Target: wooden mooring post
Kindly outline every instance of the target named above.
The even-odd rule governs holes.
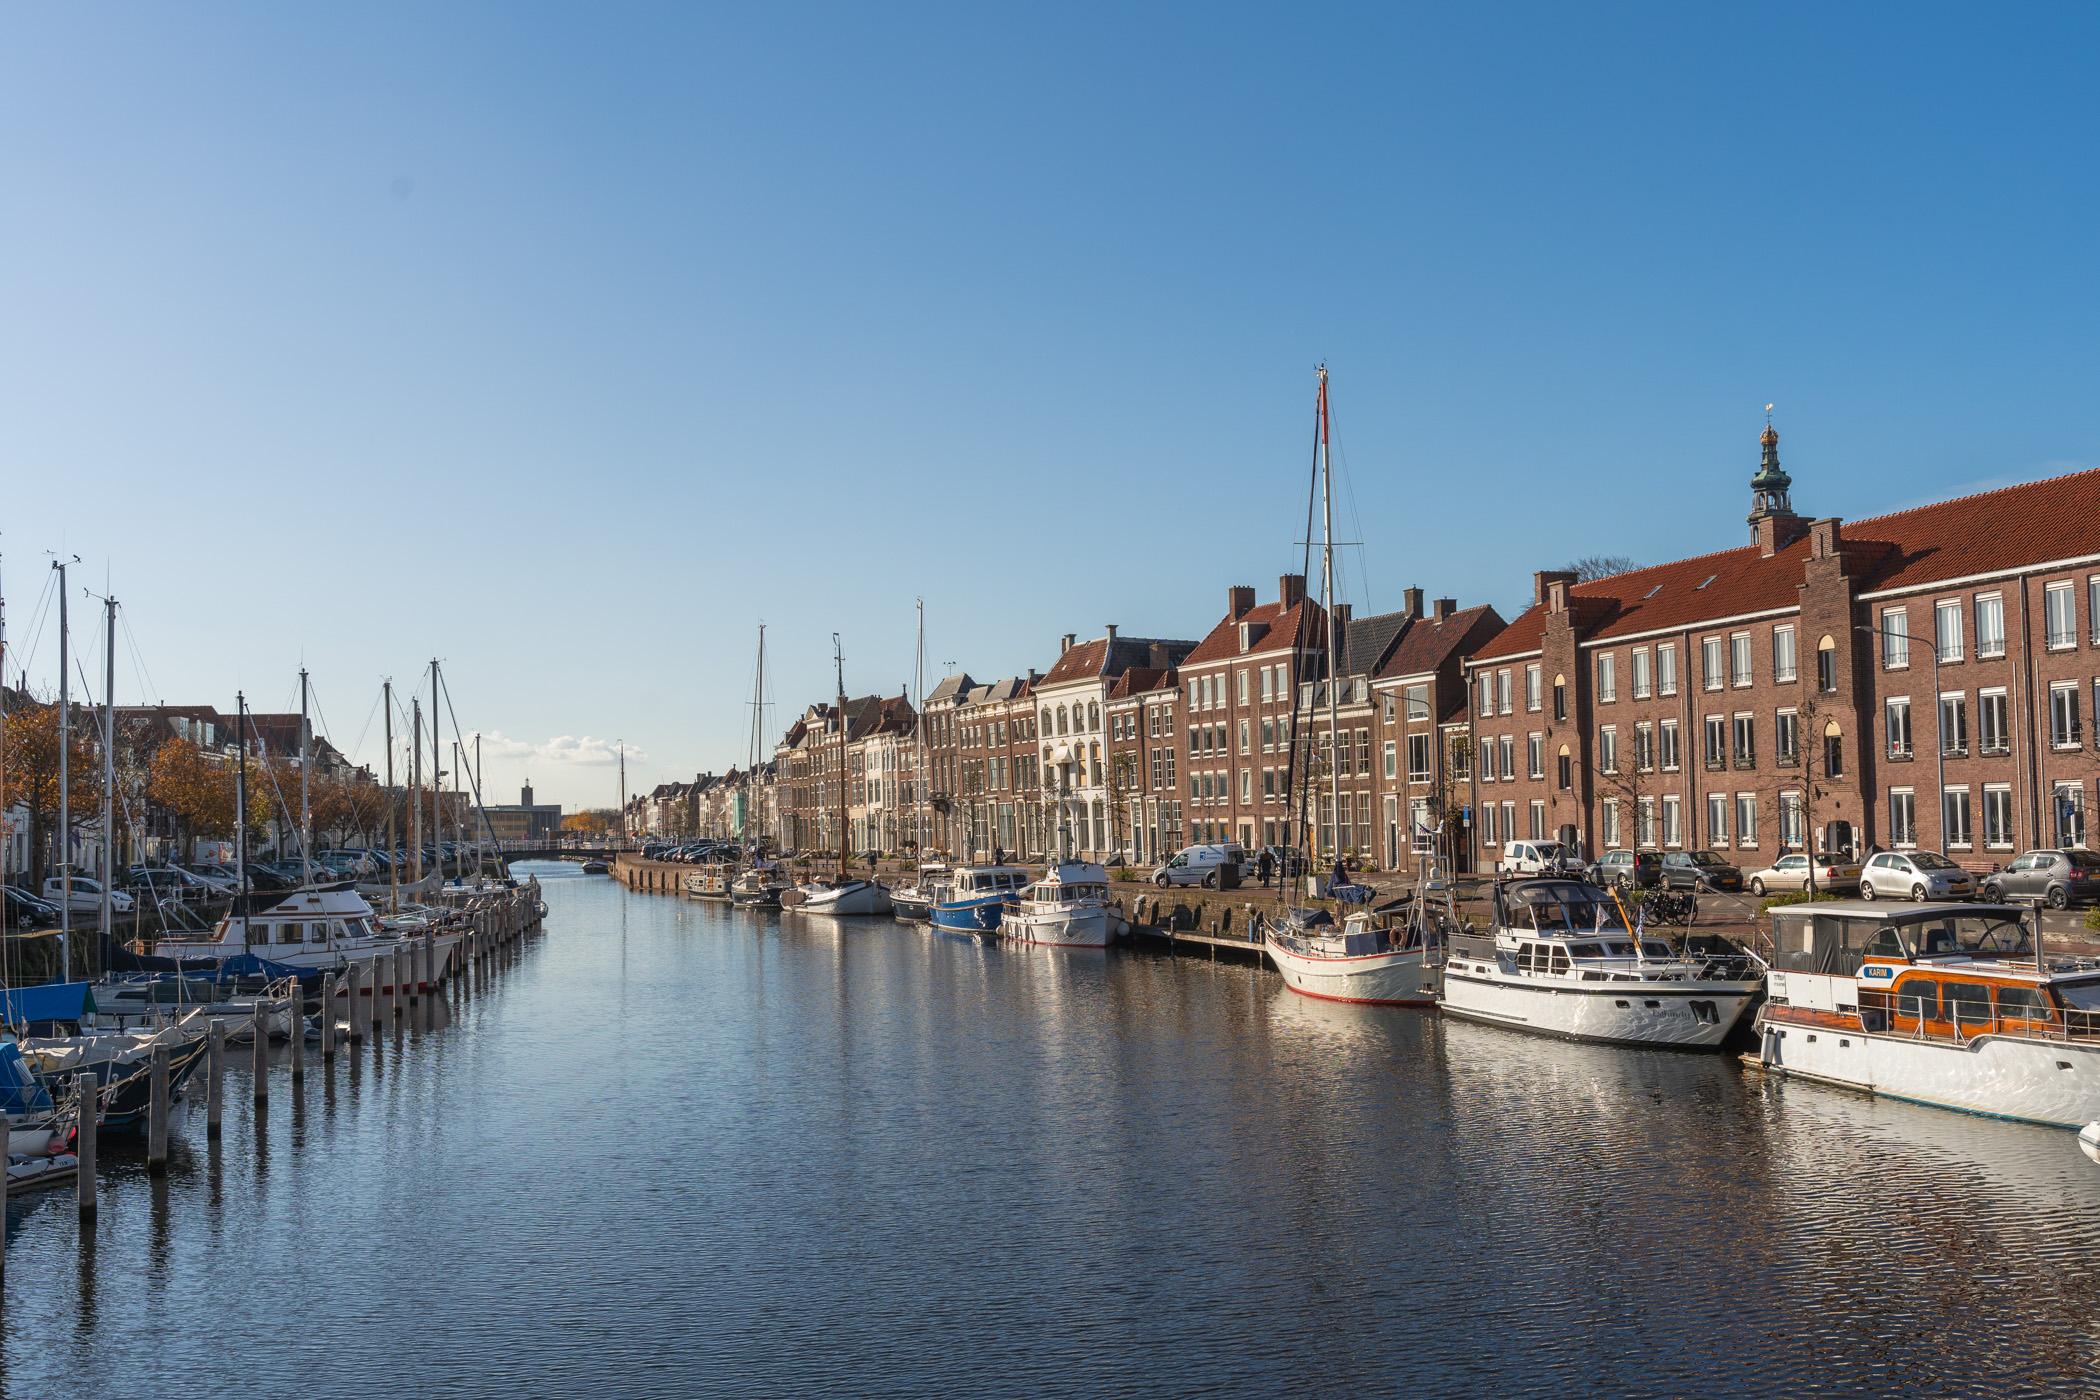
[[[287,1001],[290,1023],[289,1029],[290,1043],[289,1047],[290,1079],[294,1085],[302,1084],[305,1076],[304,1025],[304,994],[297,980],[293,979],[290,986]]]
[[[150,1175],[164,1175],[168,1167],[169,1144],[170,1052],[166,1045],[154,1048],[150,1067],[147,1166]]]
[[[321,986],[321,1003],[322,1007],[320,1023],[321,1043],[321,1053],[324,1065],[332,1063],[336,1055],[335,1015],[334,1009],[335,989],[335,976],[331,973],[323,978]]]
[[[84,1221],[91,1221],[97,1212],[96,1182],[97,1133],[99,1112],[99,1082],[92,1073],[82,1072],[74,1076],[77,1120],[75,1152],[77,1157],[76,1198],[79,1217]]]
[[[207,1052],[207,1140],[216,1140],[221,1136],[225,1096],[226,1040],[224,1024],[214,1019],[209,1026]]]
[[[267,1018],[272,1004],[258,997],[254,1007],[251,1070],[253,1100],[258,1105],[266,1105],[268,1097]]]
[[[347,969],[348,1038],[352,1045],[361,1044],[364,1038],[363,1023],[364,1012],[360,1004],[362,993],[362,962],[351,961]]]

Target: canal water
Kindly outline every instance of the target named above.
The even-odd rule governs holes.
[[[749,913],[627,892],[609,880],[544,865],[547,929],[447,1006],[446,1025],[383,1037],[292,1092],[280,1063],[259,1121],[240,1075],[222,1143],[206,1144],[201,1101],[180,1110],[171,1177],[150,1182],[133,1150],[110,1152],[90,1248],[83,1249],[70,1194],[24,1199],[10,1210],[0,1380],[6,1395],[916,1395],[1416,1393],[1699,1394],[2090,1392],[2100,1381],[2100,1175],[2069,1136],[1749,1078],[1725,1059],[1568,1046],[1416,1013],[1311,1003],[1253,968],[1155,956],[978,945],[895,923]]]

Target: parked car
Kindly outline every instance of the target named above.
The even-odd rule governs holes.
[[[1656,851],[1608,850],[1599,861],[1590,868],[1589,877],[1596,885],[1623,890],[1654,888],[1661,881],[1662,857]]]
[[[2006,869],[1983,878],[1981,889],[1984,898],[1991,901],[2025,901],[2042,898],[2050,908],[2062,909],[2078,903],[2100,899],[2100,853],[2082,849],[2051,849],[2026,852],[2008,865]]]
[[[1865,900],[1880,898],[1907,898],[1918,901],[1971,898],[1976,890],[1976,882],[1969,873],[1940,853],[1927,851],[1885,852],[1873,855],[1866,861],[1860,880],[1860,897]]]
[[[1796,853],[1783,856],[1771,866],[1755,872],[1749,878],[1749,891],[1761,898],[1768,893],[1806,891],[1812,867],[1817,891],[1833,893],[1856,892],[1860,886],[1861,868],[1857,863],[1840,861],[1828,856],[1816,856],[1813,866],[1807,854]]]
[[[11,928],[32,929],[56,926],[60,921],[60,911],[54,903],[37,898],[24,888],[11,886],[0,887],[0,895],[4,895],[7,922]]]
[[[1231,888],[1239,885],[1244,851],[1235,844],[1205,844],[1186,847],[1156,868],[1152,877],[1154,883],[1161,888],[1199,884],[1207,888]]]
[[[71,877],[69,907],[75,913],[98,911],[101,905],[102,887],[95,878],[75,874]],[[65,882],[60,876],[45,879],[43,886],[43,898],[48,902],[56,903],[68,898]],[[133,897],[120,890],[112,889],[110,893],[111,908],[114,912],[129,913],[135,908]]]
[[[1509,875],[1540,875],[1581,874],[1586,868],[1586,863],[1558,841],[1513,840],[1504,843],[1502,858],[1495,863],[1498,873]]]
[[[1660,879],[1666,888],[1700,891],[1740,892],[1744,886],[1743,874],[1740,868],[1710,850],[1674,851],[1664,854]]]

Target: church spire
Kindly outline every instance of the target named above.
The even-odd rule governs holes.
[[[1753,542],[1758,538],[1758,525],[1765,520],[1794,520],[1795,515],[1790,502],[1791,477],[1781,468],[1778,452],[1779,437],[1770,418],[1772,406],[1767,404],[1767,425],[1761,436],[1761,465],[1751,482],[1753,494],[1753,507],[1747,519],[1752,531]]]

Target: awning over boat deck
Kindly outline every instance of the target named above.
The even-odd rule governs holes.
[[[0,1020],[9,1025],[58,1021],[76,1021],[94,1009],[90,984],[86,982],[65,982],[18,988],[0,989]]]

